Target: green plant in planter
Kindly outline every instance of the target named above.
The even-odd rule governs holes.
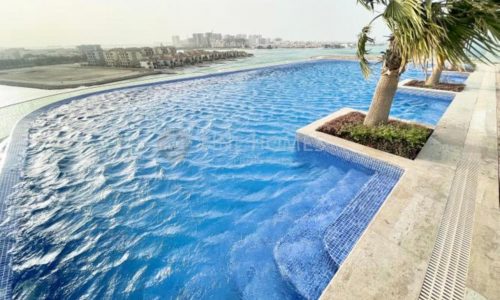
[[[394,124],[391,123],[372,127],[360,124],[354,125],[347,125],[340,130],[339,135],[343,137],[365,145],[374,146],[379,149],[407,157],[411,157],[411,154],[419,151],[424,145],[432,130],[421,126],[409,124]]]

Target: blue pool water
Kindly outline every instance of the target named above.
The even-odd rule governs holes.
[[[463,83],[467,80],[468,76],[468,74],[467,73],[449,72],[443,72],[440,79],[441,82],[452,83]]]
[[[23,175],[13,203],[18,229],[13,235],[17,241],[12,251],[14,276],[13,291],[15,298],[73,299],[78,298],[130,298],[293,299],[318,296],[330,278],[316,274],[317,281],[304,283],[310,270],[293,270],[283,273],[291,257],[301,257],[300,252],[309,247],[308,241],[296,238],[308,228],[318,231],[325,229],[374,175],[373,171],[320,151],[303,151],[295,145],[295,130],[342,107],[367,110],[377,78],[364,81],[357,63],[324,61],[265,69],[222,76],[114,91],[87,97],[42,113],[32,124]],[[399,92],[391,112],[394,116],[435,125],[452,99],[444,97],[432,97]],[[307,253],[308,265],[317,264],[318,255]],[[323,274],[333,274],[338,266],[332,265]],[[410,70],[404,76],[422,76]]]

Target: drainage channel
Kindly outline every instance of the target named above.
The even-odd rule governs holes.
[[[465,294],[468,269],[471,247],[476,193],[478,181],[478,169],[479,163],[477,159],[478,153],[469,153],[464,155],[459,163],[453,180],[444,214],[443,215],[436,240],[420,294],[419,299],[423,300],[432,299],[463,299]]]

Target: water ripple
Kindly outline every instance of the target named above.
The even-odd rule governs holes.
[[[263,70],[218,77],[107,92],[69,103],[41,114],[31,126],[22,183],[17,189],[15,205],[20,230],[12,234],[18,239],[14,249],[14,298],[86,298],[90,299],[115,298],[259,298],[265,295],[269,298],[291,299],[299,297],[280,276],[273,258],[272,249],[292,225],[324,199],[341,199],[335,187],[354,167],[323,153],[296,151],[294,134],[297,129],[344,106],[367,110],[375,81],[362,79],[356,62],[321,62],[304,65]],[[398,93],[393,109],[393,115],[434,124],[447,107],[448,102]],[[346,204],[342,201],[334,204],[339,211]]]

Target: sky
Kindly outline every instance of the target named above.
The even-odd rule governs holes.
[[[369,22],[373,16],[353,0],[0,0],[0,48],[15,47],[71,46],[82,44],[95,43],[105,45],[146,45],[169,44],[172,35],[179,35],[182,39],[195,32],[215,32],[227,34],[259,34],[273,38],[280,37],[288,40],[329,41],[354,41],[361,28]],[[387,33],[383,23],[377,23],[373,32],[377,42],[383,42]]]

